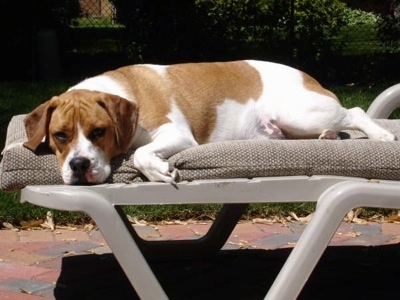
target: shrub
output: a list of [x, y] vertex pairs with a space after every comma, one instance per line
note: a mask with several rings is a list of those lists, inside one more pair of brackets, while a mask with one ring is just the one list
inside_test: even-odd
[[295, 0], [295, 23], [294, 27], [295, 39], [295, 57], [302, 59], [310, 59], [318, 61], [324, 60], [332, 55], [340, 53], [340, 45], [334, 39], [344, 24], [343, 14], [345, 6], [341, 1], [321, 0], [317, 1], [307, 0]]
[[400, 18], [389, 15], [384, 17], [379, 20], [378, 25], [378, 36], [381, 41], [384, 52], [391, 54], [400, 52]]
[[373, 26], [377, 24], [382, 18], [380, 15], [370, 12], [363, 11], [358, 9], [345, 8], [343, 12], [343, 18], [344, 24], [347, 26], [364, 25], [369, 25]]
[[294, 7], [291, 0], [199, 0], [185, 1], [171, 0], [167, 1], [143, 0], [112, 0], [117, 10], [117, 20], [127, 28], [128, 47], [128, 55], [145, 61], [160, 62], [195, 60], [211, 60], [249, 57], [270, 59], [276, 57], [283, 59], [293, 56], [297, 59], [303, 61], [309, 59], [320, 60], [339, 49], [331, 40], [343, 24], [343, 12], [345, 5], [337, 0], [294, 0]]

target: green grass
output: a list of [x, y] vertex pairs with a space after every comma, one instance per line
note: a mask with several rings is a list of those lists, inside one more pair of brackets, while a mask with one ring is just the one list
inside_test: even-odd
[[[26, 113], [52, 96], [65, 90], [72, 83], [65, 81], [58, 82], [39, 82], [35, 83], [17, 82], [3, 82], [0, 86], [0, 126], [0, 135], [4, 137], [7, 124], [13, 115]], [[144, 219], [148, 221], [156, 221], [170, 219], [213, 219], [221, 205], [165, 205], [163, 206], [129, 206], [124, 208], [126, 213], [139, 219]], [[18, 193], [8, 193], [0, 191], [0, 229], [3, 222], [8, 222], [18, 226], [21, 220], [26, 221], [41, 219], [45, 217], [47, 209], [28, 204], [19, 204]], [[376, 96], [391, 85], [391, 82], [374, 86], [329, 86], [329, 88], [336, 93], [346, 107], [359, 106], [366, 109]], [[301, 216], [307, 215], [315, 209], [315, 203], [283, 204], [273, 204], [255, 204], [250, 206], [243, 218], [248, 219], [255, 217], [269, 217], [273, 215], [286, 215], [290, 210]], [[53, 215], [57, 224], [79, 224], [87, 222], [91, 219], [82, 213], [53, 211]], [[0, 141], [1, 148], [3, 148], [4, 138]], [[379, 210], [379, 212], [387, 213], [387, 210]]]
[[114, 22], [112, 18], [110, 17], [83, 17], [81, 18], [77, 18], [73, 20], [72, 19], [71, 26], [73, 28], [122, 28], [125, 26]]

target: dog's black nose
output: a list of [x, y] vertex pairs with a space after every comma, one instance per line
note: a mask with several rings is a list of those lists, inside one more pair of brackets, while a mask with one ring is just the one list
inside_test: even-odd
[[79, 175], [84, 175], [89, 168], [90, 164], [90, 160], [88, 158], [82, 157], [74, 157], [69, 163], [70, 167], [74, 174]]

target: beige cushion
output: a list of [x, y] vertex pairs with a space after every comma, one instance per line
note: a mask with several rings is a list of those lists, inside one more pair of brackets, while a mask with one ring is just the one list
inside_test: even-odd
[[[274, 140], [230, 141], [203, 145], [183, 151], [171, 157], [168, 161], [177, 168], [182, 180], [225, 178], [248, 178], [269, 176], [318, 175], [333, 175], [395, 180], [400, 180], [400, 142], [384, 142], [368, 140], [360, 131], [347, 131], [342, 133], [343, 140], [338, 141], [322, 140]], [[8, 127], [6, 146], [0, 166], [0, 188], [7, 191], [18, 190], [28, 185], [43, 185], [63, 184], [55, 156], [45, 149], [39, 154], [34, 154], [20, 144], [27, 139], [23, 123], [24, 115], [19, 115], [12, 118]], [[133, 150], [112, 160], [112, 173], [108, 179], [108, 183], [126, 183], [145, 180], [133, 166]], [[379, 124], [400, 137], [400, 120], [374, 120]]]

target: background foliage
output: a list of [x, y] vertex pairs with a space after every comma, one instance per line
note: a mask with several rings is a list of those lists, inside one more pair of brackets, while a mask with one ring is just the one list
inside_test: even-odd
[[[46, 78], [41, 72], [41, 65], [46, 54], [40, 53], [37, 36], [44, 29], [54, 30], [57, 34], [59, 49], [47, 49], [58, 54], [62, 77], [86, 77], [121, 65], [141, 62], [150, 63], [175, 63], [191, 61], [206, 61], [250, 58], [281, 62], [303, 69], [323, 81], [347, 82], [398, 79], [399, 73], [396, 67], [400, 62], [400, 12], [398, 0], [373, 0], [359, 1], [341, 0], [163, 0], [46, 0], [8, 1], [2, 0], [2, 11], [4, 15], [15, 15], [17, 18], [0, 18], [0, 36], [4, 42], [0, 56], [0, 78], [11, 79], [31, 79]], [[344, 2], [362, 4], [362, 9], [348, 6]]]

